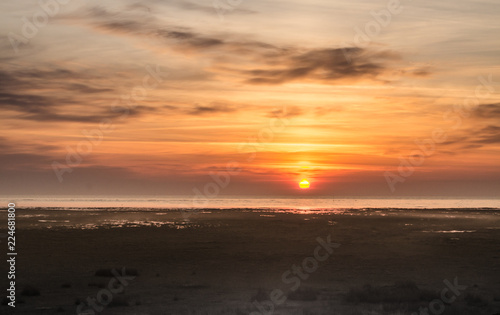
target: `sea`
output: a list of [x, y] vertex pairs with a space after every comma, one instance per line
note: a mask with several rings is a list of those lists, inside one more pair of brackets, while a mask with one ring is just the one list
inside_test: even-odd
[[202, 224], [214, 224], [211, 219], [221, 215], [240, 215], [237, 213], [255, 212], [255, 215], [270, 219], [284, 213], [294, 215], [304, 215], [304, 220], [309, 220], [311, 216], [322, 216], [332, 214], [353, 215], [407, 216], [479, 219], [495, 220], [500, 214], [500, 198], [485, 198], [481, 199], [432, 197], [376, 198], [345, 197], [341, 198], [323, 197], [310, 198], [282, 196], [265, 197], [233, 196], [220, 196], [203, 200], [189, 196], [10, 196], [1, 198], [0, 217], [3, 221], [7, 221], [8, 206], [15, 208], [17, 229], [79, 229], [86, 230], [145, 226], [154, 227], [166, 226], [177, 229], [196, 228]]
[[201, 198], [187, 195], [185, 196], [6, 196], [0, 197], [3, 203], [0, 207], [6, 207], [9, 202], [15, 203], [17, 208], [49, 208], [71, 210], [82, 210], [90, 208], [99, 209], [109, 208], [118, 209], [177, 209], [271, 209], [284, 210], [288, 209], [315, 210], [362, 209], [495, 209], [500, 209], [500, 198], [469, 198], [447, 197], [402, 197], [398, 198], [364, 197], [341, 197], [323, 196], [311, 198], [283, 196], [219, 196], [212, 198]]

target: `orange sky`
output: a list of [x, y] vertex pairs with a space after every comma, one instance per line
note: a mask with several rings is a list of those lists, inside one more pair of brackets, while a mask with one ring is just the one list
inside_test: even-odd
[[[230, 180], [220, 187], [220, 194], [345, 195], [391, 196], [413, 195], [497, 196], [500, 186], [500, 96], [500, 81], [497, 6], [494, 1], [446, 2], [364, 1], [355, 4], [342, 1], [247, 1], [217, 9], [209, 2], [148, 0], [143, 2], [123, 1], [72, 3], [48, 10], [32, 0], [2, 3], [0, 30], [3, 39], [0, 48], [0, 102], [2, 162], [0, 168], [2, 194], [190, 194], [221, 178]], [[31, 24], [31, 34], [27, 31], [34, 15], [41, 13], [48, 17], [46, 23]], [[309, 190], [299, 190], [298, 182], [305, 177], [312, 183]], [[237, 171], [228, 174], [227, 165], [237, 165]], [[427, 148], [418, 145], [427, 140]]]

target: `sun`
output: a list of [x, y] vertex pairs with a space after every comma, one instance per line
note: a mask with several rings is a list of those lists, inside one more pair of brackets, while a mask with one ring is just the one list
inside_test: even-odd
[[300, 180], [299, 187], [302, 189], [308, 189], [310, 185], [309, 181], [305, 179], [304, 178], [301, 182]]

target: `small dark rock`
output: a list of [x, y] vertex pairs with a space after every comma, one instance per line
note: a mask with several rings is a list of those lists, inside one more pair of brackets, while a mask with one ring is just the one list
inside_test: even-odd
[[40, 296], [40, 291], [37, 289], [31, 286], [27, 286], [21, 291], [21, 295], [24, 296]]

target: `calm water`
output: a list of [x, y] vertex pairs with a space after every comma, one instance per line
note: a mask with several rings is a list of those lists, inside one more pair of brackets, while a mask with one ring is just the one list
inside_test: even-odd
[[165, 209], [191, 209], [195, 208], [224, 209], [317, 209], [323, 210], [377, 208], [422, 209], [451, 209], [470, 208], [474, 209], [493, 208], [500, 209], [500, 198], [494, 199], [470, 199], [448, 198], [337, 198], [327, 197], [312, 198], [268, 197], [263, 198], [255, 197], [220, 197], [204, 199], [191, 196], [140, 196], [126, 197], [88, 196], [84, 197], [78, 196], [62, 196], [42, 197], [10, 196], [0, 198], [2, 202], [2, 208], [7, 206], [8, 202], [15, 202], [17, 208], [53, 207], [68, 209], [103, 208]]
[[[200, 199], [194, 200], [192, 196], [161, 197], [153, 196], [118, 197], [105, 197], [101, 196], [87, 197], [56, 196], [52, 197], [13, 197], [0, 199], [3, 205], [0, 209], [0, 220], [6, 220], [7, 212], [6, 207], [9, 202], [15, 202], [17, 210], [16, 216], [18, 228], [28, 229], [35, 228], [49, 229], [56, 228], [89, 229], [152, 226], [167, 226], [178, 229], [187, 228], [197, 228], [200, 219], [203, 224], [214, 224], [211, 219], [205, 222], [203, 218], [215, 218], [228, 211], [254, 212], [261, 217], [274, 217], [280, 212], [318, 216], [333, 214], [352, 215], [440, 217], [450, 219], [457, 218], [489, 220], [496, 219], [500, 214], [500, 199], [407, 198], [395, 199], [351, 198], [310, 198], [287, 198], [281, 197], [269, 198], [229, 197], [208, 199], [205, 206], [200, 206]], [[444, 226], [429, 231], [450, 231]], [[304, 220], [310, 220], [309, 216], [304, 216]], [[205, 210], [192, 210], [201, 208]]]

